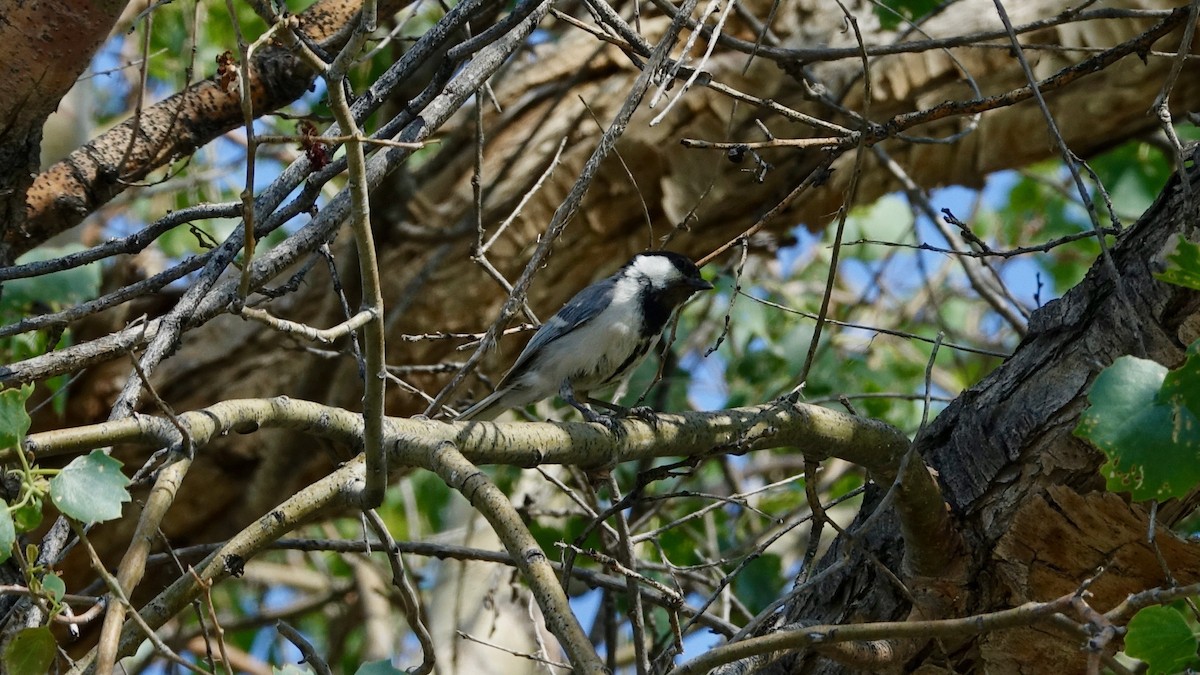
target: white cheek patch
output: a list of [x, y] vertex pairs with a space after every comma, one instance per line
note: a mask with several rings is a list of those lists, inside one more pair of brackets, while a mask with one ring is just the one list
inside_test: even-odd
[[663, 288], [682, 279], [682, 275], [672, 262], [666, 256], [654, 255], [640, 255], [635, 258], [632, 266], [633, 270], [648, 279], [654, 287]]

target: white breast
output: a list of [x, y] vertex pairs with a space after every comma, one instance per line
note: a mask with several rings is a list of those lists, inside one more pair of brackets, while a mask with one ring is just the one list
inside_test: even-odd
[[571, 379], [577, 391], [584, 392], [599, 385], [612, 376], [637, 348], [641, 331], [641, 310], [638, 297], [639, 287], [634, 279], [621, 279], [616, 283], [610, 305], [585, 325], [554, 341], [536, 367], [520, 377], [522, 384], [539, 391], [556, 391], [564, 380]]

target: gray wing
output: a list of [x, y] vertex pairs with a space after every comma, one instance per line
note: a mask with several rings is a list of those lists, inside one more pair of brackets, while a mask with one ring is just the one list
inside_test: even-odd
[[498, 386], [498, 390], [528, 369], [541, 349], [593, 319], [609, 305], [613, 296], [616, 279], [615, 275], [586, 287], [569, 300], [554, 316], [541, 326], [526, 346]]

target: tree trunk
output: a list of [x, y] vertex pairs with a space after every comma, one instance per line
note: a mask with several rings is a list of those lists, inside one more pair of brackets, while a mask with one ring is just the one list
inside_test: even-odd
[[0, 168], [0, 231], [0, 265], [10, 264], [16, 257], [10, 248], [12, 242], [26, 237], [23, 197], [31, 186], [39, 165], [43, 123], [87, 66], [126, 4], [121, 0], [39, 0], [32, 2], [5, 2], [0, 28], [0, 43], [5, 45], [5, 59], [0, 70], [0, 79], [4, 84], [0, 98]]
[[[1188, 236], [1200, 220], [1200, 172], [1192, 171], [1190, 194], [1176, 177], [1137, 224], [1123, 233], [1111, 252], [1124, 291], [1119, 290], [1100, 259], [1081, 284], [1033, 314], [1029, 333], [1013, 356], [985, 379], [962, 394], [933, 421], [917, 447], [937, 476], [970, 547], [971, 582], [963, 616], [1012, 607], [1028, 601], [1049, 601], [1077, 591], [1092, 576], [1090, 605], [1103, 613], [1133, 592], [1171, 584], [1147, 539], [1150, 526], [1148, 508], [1106, 491], [1098, 470], [1104, 456], [1072, 435], [1094, 376], [1120, 356], [1129, 354], [1177, 367], [1188, 345], [1200, 336], [1200, 294], [1153, 279], [1154, 264], [1169, 248], [1171, 235]], [[821, 563], [822, 569], [842, 560], [846, 564], [787, 608], [788, 621], [826, 623], [903, 619], [909, 607], [901, 591], [876, 571], [872, 557], [897, 570], [904, 545], [891, 515], [870, 531], [857, 533], [858, 547], [841, 538]], [[933, 646], [903, 670], [908, 673], [928, 664], [954, 672], [1021, 673], [1084, 672], [1083, 638], [1032, 627], [998, 632], [941, 649]], [[1160, 511], [1157, 543], [1167, 568], [1179, 584], [1200, 582], [1200, 546], [1177, 538], [1167, 529], [1177, 515], [1189, 510], [1168, 502]], [[845, 667], [809, 654], [790, 654], [761, 672], [768, 673], [813, 672], [848, 672]], [[863, 521], [873, 511], [868, 503], [855, 521]]]

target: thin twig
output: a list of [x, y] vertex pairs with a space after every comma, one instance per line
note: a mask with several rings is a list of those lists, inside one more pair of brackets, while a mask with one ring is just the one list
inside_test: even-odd
[[276, 630], [297, 648], [303, 656], [303, 662], [311, 666], [318, 675], [332, 675], [332, 670], [316, 650], [314, 646], [297, 630], [283, 620], [278, 620], [275, 624]]
[[362, 136], [346, 96], [345, 70], [360, 51], [370, 33], [375, 29], [375, 0], [365, 0], [353, 35], [324, 74], [329, 94], [330, 107], [341, 129], [352, 138], [345, 143], [351, 200], [350, 224], [356, 246], [359, 269], [363, 311], [371, 314], [371, 319], [364, 327], [362, 339], [364, 343], [363, 448], [366, 457], [367, 479], [361, 497], [364, 509], [374, 508], [382, 503], [387, 479], [387, 456], [382, 446], [384, 401], [386, 387], [384, 305], [378, 257], [371, 228], [369, 190]]
[[[93, 571], [104, 581], [116, 602], [111, 603], [110, 611], [118, 606], [128, 609], [133, 609], [120, 581], [108, 572], [89, 540], [84, 529], [72, 521], [72, 527], [87, 551]], [[203, 675], [208, 675], [205, 671], [180, 656], [166, 645], [136, 611], [130, 611], [129, 613], [134, 622], [141, 631], [144, 638], [148, 640], [159, 654], [171, 662], [188, 670]], [[114, 661], [97, 660], [96, 673], [107, 674], [113, 673]]]
[[[1070, 173], [1089, 216], [1096, 239], [1100, 249], [1102, 264], [1114, 284], [1117, 294], [1126, 307], [1130, 308], [1129, 316], [1136, 321], [1137, 312], [1132, 311], [1133, 305], [1120, 273], [1116, 266], [1089, 192], [1080, 174], [1077, 163], [1078, 159], [1066, 144], [1050, 111], [1030, 65], [1025, 57], [1019, 40], [1001, 0], [992, 0], [997, 12], [1007, 32], [1015, 54], [1028, 82], [1033, 97], [1042, 113], [1046, 126], [1059, 149], [1064, 162]], [[1139, 341], [1139, 355], [1145, 355], [1146, 349], [1144, 342]], [[1141, 337], [1141, 331], [1136, 332]]]
[[[815, 359], [821, 336], [828, 314], [833, 290], [836, 285], [840, 252], [847, 218], [851, 207], [856, 200], [859, 181], [867, 146], [860, 141], [866, 137], [861, 135], [849, 183], [844, 194], [843, 202], [840, 208], [831, 251], [827, 279], [810, 342], [804, 361], [796, 378], [797, 386], [803, 386], [808, 380], [808, 376]], [[872, 96], [870, 65], [856, 18], [846, 8], [840, 0], [835, 0], [842, 11], [854, 34], [860, 48], [863, 77], [863, 119], [869, 118], [869, 107]]]
[[[627, 596], [630, 603], [628, 615], [632, 633], [636, 667], [638, 675], [649, 675], [650, 664], [646, 649], [645, 616], [637, 581], [631, 576], [626, 576]], [[618, 559], [624, 567], [636, 573], [637, 569], [637, 558], [631, 541], [628, 522], [623, 511], [617, 511], [613, 516], [614, 524], [618, 537], [616, 547]], [[615, 503], [622, 500], [620, 489], [611, 471], [607, 480], [610, 497]]]
[[416, 636], [421, 647], [423, 659], [421, 665], [408, 671], [414, 675], [425, 675], [433, 670], [436, 663], [436, 652], [432, 637], [427, 627], [419, 598], [410, 580], [408, 572], [394, 541], [384, 521], [373, 508], [364, 512], [367, 522], [380, 541], [384, 543], [388, 561], [393, 575], [392, 582], [399, 594], [403, 611], [411, 629]]
[[[624, 132], [647, 90], [653, 77], [671, 50], [685, 21], [678, 19], [672, 23], [635, 81], [629, 94], [610, 125], [602, 135], [594, 151], [582, 168], [578, 177], [564, 201], [556, 210], [542, 237], [499, 315], [464, 367], [438, 394], [424, 412], [431, 417], [457, 389], [495, 343], [496, 336], [520, 306], [535, 274], [539, 270], [554, 244], [576, 213], [584, 195], [597, 173], [604, 159]], [[683, 14], [690, 13], [698, 0], [685, 0]], [[543, 12], [549, 10], [548, 1], [539, 5]]]

